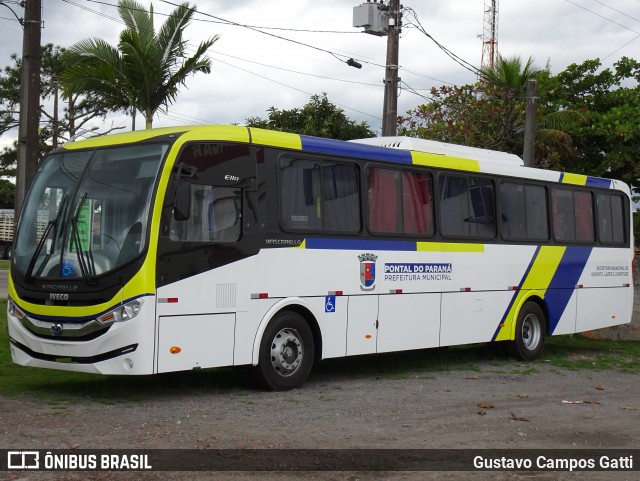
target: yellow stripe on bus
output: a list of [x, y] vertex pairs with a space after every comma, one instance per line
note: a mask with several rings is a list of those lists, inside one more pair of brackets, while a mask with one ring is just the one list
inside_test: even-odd
[[300, 135], [268, 130], [256, 129], [251, 129], [251, 137], [252, 143], [262, 145], [298, 150], [302, 150], [302, 141]]
[[484, 244], [466, 243], [431, 242], [417, 242], [417, 251], [422, 252], [484, 252], [485, 248]]
[[587, 179], [587, 175], [568, 173], [564, 173], [562, 177], [562, 183], [569, 184], [578, 185], [582, 186], [586, 185]]
[[243, 142], [249, 143], [249, 135], [247, 127], [235, 126], [224, 126], [215, 125], [211, 126], [185, 127], [171, 127], [151, 129], [146, 129], [130, 132], [96, 137], [80, 140], [63, 145], [63, 148], [71, 150], [134, 143], [170, 134], [180, 135], [183, 143], [190, 140], [205, 142], [226, 141]]
[[414, 151], [412, 151], [411, 154], [413, 164], [416, 165], [445, 168], [465, 171], [480, 172], [479, 162], [475, 160], [441, 155]]
[[496, 338], [497, 341], [510, 340], [514, 339], [515, 327], [518, 313], [525, 300], [531, 296], [538, 295], [544, 299], [545, 294], [565, 252], [566, 247], [558, 246], [543, 246], [540, 249], [528, 273], [516, 295], [515, 301], [513, 302]]

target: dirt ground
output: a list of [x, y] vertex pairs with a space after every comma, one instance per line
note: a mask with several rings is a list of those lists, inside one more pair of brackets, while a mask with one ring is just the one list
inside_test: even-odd
[[[511, 373], [487, 364], [478, 371], [461, 371], [409, 376], [405, 379], [358, 378], [345, 373], [331, 376], [313, 376], [303, 388], [283, 393], [236, 390], [196, 396], [191, 393], [169, 392], [131, 403], [107, 405], [93, 402], [52, 404], [32, 399], [0, 399], [1, 448], [11, 449], [192, 448], [522, 448], [637, 448], [640, 442], [640, 375], [614, 372], [569, 371], [543, 366], [533, 373], [523, 374], [515, 362]], [[258, 473], [168, 473], [147, 473], [144, 477], [123, 473], [41, 473], [0, 473], [13, 480], [102, 479], [414, 479], [429, 479], [426, 473], [296, 473], [267, 475]], [[605, 479], [638, 479], [631, 473], [547, 473], [535, 475], [535, 479]], [[463, 479], [474, 474], [473, 479], [529, 479], [533, 474], [524, 472], [501, 478], [509, 473], [457, 473]], [[432, 473], [433, 479], [446, 479], [447, 473]], [[584, 401], [575, 405], [562, 401]]]
[[[208, 392], [173, 389], [141, 396], [141, 400], [103, 404], [89, 399], [55, 403], [29, 398], [0, 398], [0, 449], [254, 448], [496, 448], [500, 450], [546, 448], [607, 448], [634, 449], [640, 447], [640, 375], [609, 371], [570, 371], [540, 364], [530, 373], [526, 365], [515, 362], [499, 367], [488, 363], [479, 363], [476, 370], [428, 373], [408, 373], [400, 378], [357, 375], [337, 368], [313, 374], [302, 388], [282, 393], [263, 392], [246, 385]], [[0, 472], [0, 480], [97, 480], [312, 479], [345, 480], [373, 479], [574, 480], [630, 480], [640, 478], [637, 471], [620, 473], [584, 472], [409, 473], [316, 472], [312, 473], [135, 473], [96, 472], [90, 473]], [[592, 333], [596, 336], [639, 339], [640, 299], [636, 299], [634, 322], [628, 326]]]

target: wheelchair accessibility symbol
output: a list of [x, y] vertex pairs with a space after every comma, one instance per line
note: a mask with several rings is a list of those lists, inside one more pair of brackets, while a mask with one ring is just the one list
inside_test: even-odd
[[331, 313], [335, 312], [335, 306], [336, 296], [326, 296], [325, 299], [325, 312], [327, 313]]

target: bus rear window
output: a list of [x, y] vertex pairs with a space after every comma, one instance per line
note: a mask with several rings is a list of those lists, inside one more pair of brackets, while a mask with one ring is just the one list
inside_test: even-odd
[[625, 238], [623, 198], [619, 195], [604, 193], [598, 193], [596, 197], [597, 209], [597, 222], [600, 241], [601, 243], [610, 245], [621, 244], [625, 243]]

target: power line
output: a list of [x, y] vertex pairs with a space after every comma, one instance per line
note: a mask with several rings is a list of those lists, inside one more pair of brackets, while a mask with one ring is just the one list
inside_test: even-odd
[[110, 16], [101, 12], [82, 5], [81, 5], [70, 0], [61, 0], [64, 2], [84, 10], [95, 14], [104, 18], [106, 18], [121, 24], [126, 25], [121, 19]]
[[[378, 67], [385, 68], [382, 64], [371, 61], [363, 60], [367, 58], [353, 52], [343, 51], [336, 49], [332, 51], [294, 40], [260, 31], [258, 27], [242, 24], [229, 20], [223, 19], [219, 17], [213, 17], [220, 19], [217, 23], [248, 28], [267, 35], [270, 35], [283, 40], [292, 42], [318, 50], [329, 53], [335, 57], [340, 56], [347, 58], [349, 56], [337, 52], [343, 52], [350, 55], [359, 62]], [[62, 1], [105, 18], [124, 24], [122, 20], [105, 14], [96, 10], [78, 4], [70, 0], [62, 0]], [[454, 85], [453, 83], [432, 77], [419, 73], [404, 66], [400, 65], [399, 69], [424, 78], [449, 85]], [[365, 85], [373, 85], [354, 81], [335, 79], [291, 70], [291, 72], [312, 76], [351, 83], [359, 83]], [[115, 5], [98, 0], [86, 0], [95, 3], [116, 7]], [[195, 12], [206, 16], [211, 15], [194, 9]], [[169, 16], [169, 14], [160, 13], [154, 11], [154, 14]], [[164, 2], [175, 6], [179, 6], [171, 2], [166, 1]], [[331, 30], [324, 31], [317, 32], [336, 32]], [[237, 58], [244, 61], [251, 62], [250, 60]], [[281, 30], [291, 30], [295, 31], [295, 29], [283, 29]], [[191, 19], [197, 21], [203, 19]], [[269, 67], [276, 68], [276, 67], [265, 65]], [[352, 32], [356, 34], [362, 32]], [[342, 59], [337, 59], [342, 62]], [[281, 69], [286, 71], [288, 69]]]
[[13, 21], [17, 22], [21, 24], [20, 20], [19, 20], [15, 18], [4, 17], [0, 16], [1, 21], [2, 20], [6, 20]]
[[[304, 90], [292, 86], [271, 78], [264, 76], [243, 68], [237, 66], [219, 59], [214, 59], [215, 61], [237, 69], [269, 81], [286, 87], [297, 91], [305, 94], [311, 97], [311, 96], [315, 95]], [[356, 109], [351, 107], [334, 102], [336, 105], [344, 108], [373, 118], [377, 120], [382, 120], [381, 118], [376, 116]]]
[[405, 86], [407, 91], [422, 98], [423, 99], [429, 101], [435, 101], [435, 99], [431, 97], [421, 94], [415, 89], [402, 80], [400, 80], [400, 83]]
[[480, 70], [472, 64], [463, 59], [454, 53], [439, 42], [431, 35], [427, 32], [420, 22], [415, 11], [411, 8], [405, 7], [405, 10], [411, 15], [415, 21], [407, 20], [407, 22], [430, 39], [448, 56], [454, 61], [467, 70], [468, 70], [478, 76], [484, 76], [481, 70]]
[[593, 11], [588, 9], [583, 6], [576, 3], [570, 0], [565, 0], [566, 2], [571, 4], [588, 12], [601, 18], [621, 27], [631, 31], [637, 34], [640, 34], [640, 32], [633, 29], [615, 21], [611, 19]]
[[[328, 53], [341, 62], [345, 62], [349, 56], [326, 49], [308, 44], [303, 42], [260, 30], [268, 27], [257, 27], [243, 24], [216, 16], [199, 10], [195, 6], [191, 10], [204, 16], [213, 18], [218, 21], [212, 23], [217, 23], [242, 27], [270, 36], [293, 43], [320, 51]], [[74, 2], [71, 0], [61, 0], [64, 2], [108, 19], [124, 24], [122, 20], [113, 17], [98, 11]], [[381, 67], [385, 66], [357, 58], [359, 62]], [[111, 6], [115, 5], [97, 0], [87, 0], [96, 3]], [[159, 0], [165, 3], [177, 7], [181, 5], [165, 0]], [[154, 14], [169, 16], [169, 14], [154, 12]], [[202, 19], [194, 18], [193, 21], [205, 21]], [[358, 32], [348, 32], [351, 33], [360, 33]], [[284, 28], [281, 30], [290, 30]], [[344, 60], [340, 58], [344, 56]]]
[[599, 0], [592, 0], [595, 2], [604, 6], [605, 7], [610, 9], [627, 17], [637, 22], [640, 22], [640, 20], [636, 18], [631, 16], [620, 10], [614, 8], [606, 4]]
[[[246, 28], [278, 39], [328, 53], [342, 61], [338, 56], [348, 57], [340, 53], [288, 38], [268, 32], [261, 31], [260, 27], [242, 24], [206, 13], [193, 8], [194, 12], [215, 19], [218, 23]], [[379, 86], [378, 84], [374, 84], [330, 77], [302, 72], [274, 66], [218, 52], [215, 53], [266, 67], [303, 75], [330, 80], [369, 86]], [[213, 60], [281, 85], [311, 96], [312, 94], [287, 84], [258, 74], [215, 58]], [[61, 0], [67, 3], [105, 18], [124, 24], [121, 20], [79, 4], [71, 0]], [[399, 66], [403, 71], [444, 84], [453, 85], [452, 83], [424, 75], [405, 67]], [[457, 62], [465, 62], [436, 41], [422, 29], [420, 24], [419, 28], [450, 56], [452, 55], [458, 58]], [[380, 121], [379, 117], [344, 105], [336, 104], [342, 107], [363, 114]], [[384, 68], [383, 65], [358, 58], [357, 60], [363, 63]], [[115, 5], [98, 0], [87, 0], [93, 3], [115, 7]], [[409, 91], [423, 98], [424, 97], [405, 83]], [[166, 0], [160, 0], [164, 3], [178, 7], [179, 5]], [[208, 120], [195, 118], [196, 120], [209, 122]], [[154, 14], [169, 16], [155, 11]], [[334, 31], [317, 31], [321, 32], [336, 32]], [[282, 30], [296, 30], [282, 28]], [[193, 19], [197, 21], [202, 19]]]
[[[238, 26], [244, 28], [269, 36], [285, 41], [302, 46], [326, 53], [331, 55], [341, 62], [345, 62], [347, 61], [340, 58], [341, 57], [348, 58], [348, 56], [323, 48], [319, 47], [303, 42], [278, 35], [270, 32], [266, 32], [256, 27], [225, 19], [199, 10], [195, 7], [191, 8], [195, 13], [221, 21], [231, 25]], [[355, 59], [359, 62], [383, 67], [382, 65], [359, 59]], [[178, 7], [180, 5], [167, 0], [160, 0], [161, 2]]]
[[612, 56], [616, 53], [621, 50], [625, 47], [637, 40], [640, 39], [640, 35], [638, 35], [631, 40], [626, 43], [614, 51], [610, 54], [604, 57], [602, 60], [605, 60]]
[[[357, 34], [361, 32], [355, 31], [325, 30], [305, 29], [299, 29], [282, 27], [262, 26], [246, 25], [249, 27], [260, 29], [298, 32], [315, 33], [327, 33], [350, 34]], [[229, 21], [224, 19], [217, 20], [197, 19], [191, 19], [194, 21], [219, 24], [229, 24]], [[110, 3], [98, 0], [85, 0], [93, 3], [100, 4], [117, 8], [119, 6]], [[168, 14], [153, 11], [154, 13], [163, 16], [171, 16]], [[130, 9], [132, 11], [147, 11], [143, 9]]]
[[254, 61], [224, 53], [215, 51], [210, 52], [216, 54], [217, 54], [258, 65], [283, 71], [322, 79], [342, 82], [355, 84], [369, 86], [382, 87], [382, 85], [356, 81], [344, 79], [335, 78], [293, 70]]
[[456, 84], [450, 82], [439, 79], [425, 75], [410, 69], [401, 65], [399, 67], [400, 71], [404, 71], [417, 76], [438, 82], [444, 84], [450, 85], [454, 85]]
[[[265, 77], [250, 71], [228, 63], [218, 59], [213, 59], [216, 61], [230, 66], [273, 82], [306, 94], [312, 96], [313, 94], [267, 77]], [[124, 22], [84, 6], [78, 4], [70, 0], [61, 0], [70, 4], [106, 18], [116, 21], [119, 23], [124, 23]], [[256, 30], [257, 31], [272, 36], [304, 45], [309, 47], [328, 52], [335, 56], [334, 54], [327, 50], [311, 46], [310, 45], [273, 34]], [[379, 120], [379, 118], [370, 114], [358, 110], [347, 106], [335, 103], [339, 106], [374, 118]], [[239, 24], [229, 21], [225, 21], [230, 24], [252, 29], [255, 30], [255, 28]], [[198, 12], [195, 8], [193, 9], [196, 13], [200, 13], [204, 15], [209, 15], [202, 12]], [[163, 0], [166, 3], [177, 6], [180, 6], [167, 1]], [[94, 0], [90, 0], [99, 3], [105, 3]], [[309, 76], [314, 74], [305, 74]]]

